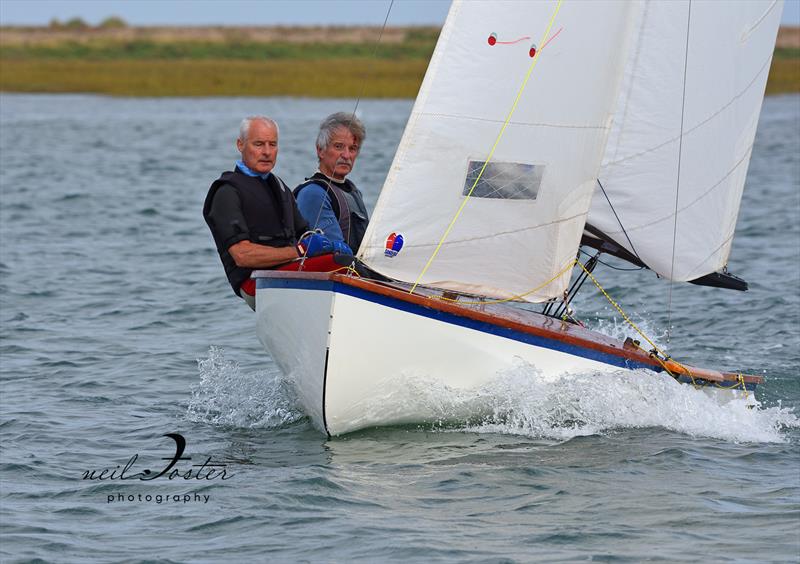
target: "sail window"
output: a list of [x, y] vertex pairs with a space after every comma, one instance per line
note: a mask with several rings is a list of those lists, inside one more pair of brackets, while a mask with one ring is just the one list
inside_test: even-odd
[[[464, 187], [462, 194], [466, 196], [481, 198], [524, 200], [536, 200], [543, 175], [544, 166], [521, 163], [495, 162], [489, 162], [484, 169], [485, 161], [469, 161]], [[481, 177], [476, 184], [479, 173]]]

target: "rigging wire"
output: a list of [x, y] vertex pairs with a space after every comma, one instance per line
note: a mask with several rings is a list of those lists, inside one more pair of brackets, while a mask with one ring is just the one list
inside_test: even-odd
[[681, 164], [682, 154], [682, 145], [684, 129], [686, 94], [687, 70], [688, 66], [689, 42], [691, 19], [691, 10], [692, 2], [689, 0], [688, 6], [686, 40], [684, 67], [683, 87], [680, 130], [678, 154], [674, 220], [673, 231], [672, 255], [671, 260], [667, 315], [668, 315], [666, 337], [667, 343], [669, 343], [671, 335], [671, 315], [674, 269], [677, 234], [677, 228], [679, 197]]
[[[553, 317], [565, 319], [572, 319], [572, 313], [570, 304], [583, 285], [587, 277], [585, 272], [592, 272], [596, 266], [598, 258], [603, 252], [599, 251], [593, 256], [591, 256], [585, 265], [584, 271], [579, 273], [572, 285], [565, 293], [561, 303], [553, 313]], [[546, 308], [549, 312], [550, 307]]]
[[[351, 119], [356, 117], [356, 113], [362, 97], [365, 91], [367, 81], [372, 69], [379, 45], [386, 27], [393, 6], [394, 0], [391, 0], [388, 7], [385, 18], [374, 46], [370, 59], [370, 64], [362, 79], [361, 90], [356, 100]], [[316, 227], [319, 223], [324, 204], [324, 198], [321, 203], [313, 225]], [[328, 190], [332, 190], [331, 183], [332, 179], [326, 177], [326, 182]], [[344, 234], [346, 239], [349, 240], [349, 234]], [[304, 253], [302, 260], [304, 261], [306, 257]]]
[[[597, 258], [597, 262], [613, 270], [622, 271], [639, 271], [645, 269], [645, 267], [626, 268], [618, 267], [612, 265]], [[589, 257], [595, 256], [580, 248], [579, 247], [579, 252]]]
[[371, 73], [378, 47], [381, 41], [384, 32], [393, 6], [394, 0], [391, 0], [388, 7], [385, 18], [371, 56], [370, 61], [370, 67], [367, 73], [365, 73], [362, 83], [361, 91], [357, 99], [352, 113], [354, 117], [358, 108], [360, 101], [363, 96], [365, 89], [368, 76]]
[[626, 238], [631, 247], [631, 249], [634, 254], [640, 261], [644, 262], [638, 254], [628, 234], [606, 192], [599, 178], [597, 178], [597, 182], [612, 211]]

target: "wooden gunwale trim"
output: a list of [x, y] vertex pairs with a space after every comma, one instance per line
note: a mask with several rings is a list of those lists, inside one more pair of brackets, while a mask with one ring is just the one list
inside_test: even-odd
[[[524, 324], [495, 314], [479, 311], [453, 303], [417, 294], [411, 294], [405, 291], [393, 288], [367, 280], [335, 274], [331, 278], [336, 282], [356, 287], [378, 294], [462, 317], [537, 336], [560, 341], [568, 344], [590, 349], [628, 359], [639, 363], [656, 367], [660, 367], [659, 363], [642, 352], [633, 350], [627, 351], [622, 348], [602, 344], [570, 335], [563, 331], [556, 330]], [[566, 325], [566, 323], [553, 318], [552, 322]], [[543, 323], [551, 320], [545, 317]]]
[[[377, 281], [354, 277], [338, 273], [318, 272], [270, 271], [255, 271], [252, 276], [262, 278], [286, 278], [293, 279], [328, 280], [394, 299], [477, 321], [516, 331], [615, 356], [654, 368], [660, 371], [664, 369], [661, 363], [641, 350], [625, 347], [621, 342], [619, 346], [591, 340], [580, 336], [570, 335], [568, 331], [580, 330], [610, 341], [611, 338], [571, 324], [533, 312], [526, 312], [527, 315], [542, 317], [541, 323], [560, 323], [561, 330], [518, 322], [496, 314], [479, 311], [475, 309], [398, 289]], [[736, 383], [740, 375], [736, 373], [714, 371], [682, 365], [698, 374], [693, 374], [698, 380]], [[745, 382], [758, 384], [764, 381], [760, 376], [742, 375]]]

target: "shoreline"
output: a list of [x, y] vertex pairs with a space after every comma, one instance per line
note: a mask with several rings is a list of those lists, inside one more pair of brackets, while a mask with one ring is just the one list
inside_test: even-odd
[[[375, 44], [381, 30], [376, 27], [210, 27], [139, 27], [66, 29], [42, 27], [0, 27], [0, 93], [79, 93], [139, 97], [297, 96], [320, 98], [324, 97], [415, 98], [440, 31], [435, 27], [391, 27], [385, 29], [380, 44]], [[800, 27], [783, 27], [779, 31], [765, 95], [800, 92]]]

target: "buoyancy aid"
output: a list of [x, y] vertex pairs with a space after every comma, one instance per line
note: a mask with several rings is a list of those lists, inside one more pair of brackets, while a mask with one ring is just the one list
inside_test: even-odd
[[[212, 183], [204, 204], [203, 215], [211, 231], [228, 279], [237, 297], [241, 284], [250, 277], [253, 270], [237, 266], [233, 258], [228, 251], [230, 239], [238, 233], [247, 233], [247, 239], [254, 243], [275, 247], [285, 247], [297, 244], [298, 229], [305, 230], [307, 226], [295, 226], [294, 215], [296, 205], [291, 191], [279, 177], [271, 173], [266, 179], [246, 175], [237, 169], [222, 173], [221, 177]], [[242, 226], [236, 220], [227, 226], [217, 226], [209, 215], [213, 200], [219, 188], [226, 184], [231, 186], [237, 193], [246, 225]]]
[[[303, 188], [312, 184], [316, 184], [325, 188], [330, 199], [332, 208], [337, 218], [346, 243], [354, 252], [358, 250], [367, 228], [368, 222], [368, 215], [361, 192], [351, 180], [347, 179], [342, 182], [335, 182], [320, 172], [318, 172], [294, 189], [295, 199]], [[314, 218], [307, 218], [310, 222]]]

